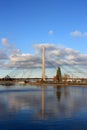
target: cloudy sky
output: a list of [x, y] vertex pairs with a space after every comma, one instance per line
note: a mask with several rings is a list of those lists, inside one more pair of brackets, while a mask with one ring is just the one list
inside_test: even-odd
[[87, 77], [87, 22], [87, 15], [86, 17], [87, 11], [87, 1], [85, 0], [31, 0], [0, 0], [0, 69], [0, 77], [2, 77], [8, 74], [14, 77], [17, 75], [20, 77], [26, 76], [35, 77], [41, 77], [41, 49], [43, 44], [45, 47], [45, 51], [46, 71], [46, 75], [52, 77], [55, 75], [57, 67], [61, 65], [62, 73], [67, 73], [74, 76], [81, 77]]

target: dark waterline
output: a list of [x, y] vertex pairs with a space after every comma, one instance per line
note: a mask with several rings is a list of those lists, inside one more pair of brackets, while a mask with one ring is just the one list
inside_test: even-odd
[[0, 86], [0, 130], [19, 130], [17, 129], [24, 130], [30, 130], [28, 129], [37, 130], [35, 129], [42, 130], [87, 130], [87, 88], [85, 87], [68, 87], [52, 86], [48, 87], [44, 86], [40, 87], [32, 86], [7, 86], [9, 87], [4, 86]]

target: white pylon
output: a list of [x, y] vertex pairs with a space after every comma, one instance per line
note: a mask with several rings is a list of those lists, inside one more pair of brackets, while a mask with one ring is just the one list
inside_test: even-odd
[[45, 81], [45, 53], [44, 52], [45, 48], [46, 47], [42, 46], [42, 80]]

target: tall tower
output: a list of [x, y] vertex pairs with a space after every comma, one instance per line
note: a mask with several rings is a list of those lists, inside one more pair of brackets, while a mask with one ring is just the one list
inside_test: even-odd
[[46, 47], [42, 46], [42, 79], [44, 82], [45, 78], [45, 53], [44, 52], [45, 48]]

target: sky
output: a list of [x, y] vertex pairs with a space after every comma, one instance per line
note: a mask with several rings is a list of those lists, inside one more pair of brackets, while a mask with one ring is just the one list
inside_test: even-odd
[[[15, 69], [18, 69], [17, 72], [21, 69], [23, 70], [22, 75], [26, 74], [27, 75], [25, 70], [29, 68], [29, 74], [31, 73], [30, 70], [34, 71], [34, 72], [31, 77], [34, 77], [41, 76], [41, 70], [38, 69], [41, 68], [41, 49], [42, 45], [44, 45], [46, 50], [45, 52], [46, 58], [46, 64], [47, 70], [47, 74], [49, 77], [51, 72], [52, 76], [54, 76], [55, 75], [57, 66], [59, 65], [62, 67], [62, 71], [65, 73], [72, 73], [77, 70], [82, 72], [76, 75], [86, 77], [87, 75], [86, 70], [87, 72], [86, 64], [87, 66], [87, 15], [87, 0], [32, 0], [0, 0], [0, 69], [1, 67], [0, 73], [0, 77], [1, 77], [5, 76], [10, 70], [9, 74], [15, 71]], [[52, 67], [54, 66], [55, 68]], [[73, 70], [72, 68], [73, 65]], [[20, 74], [19, 75], [21, 78]]]

